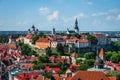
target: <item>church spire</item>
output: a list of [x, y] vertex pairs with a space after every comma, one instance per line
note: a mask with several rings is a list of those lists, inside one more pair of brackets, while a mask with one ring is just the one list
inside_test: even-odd
[[78, 25], [78, 22], [76, 17], [75, 25]]
[[76, 17], [75, 24], [75, 25], [74, 29], [77, 34], [79, 31], [77, 18]]

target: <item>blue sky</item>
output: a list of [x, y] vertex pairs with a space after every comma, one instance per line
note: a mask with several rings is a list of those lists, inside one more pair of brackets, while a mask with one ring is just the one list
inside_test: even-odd
[[65, 31], [67, 28], [71, 29], [75, 28], [74, 27], [75, 18], [77, 17], [80, 31], [120, 31], [120, 0], [0, 0], [0, 31], [26, 31], [34, 24], [36, 28], [37, 28], [40, 30], [52, 30], [53, 27], [57, 29], [55, 30], [61, 30]]

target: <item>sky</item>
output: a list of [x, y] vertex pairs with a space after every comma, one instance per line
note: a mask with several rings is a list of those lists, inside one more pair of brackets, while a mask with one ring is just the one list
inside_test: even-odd
[[66, 31], [68, 27], [72, 31], [74, 28], [74, 26], [75, 20], [77, 17], [79, 29], [81, 31], [120, 31], [120, 0], [0, 0], [0, 31], [26, 31], [34, 25], [37, 28], [41, 31], [41, 30], [46, 31], [51, 31], [53, 27], [54, 28], [58, 31]]

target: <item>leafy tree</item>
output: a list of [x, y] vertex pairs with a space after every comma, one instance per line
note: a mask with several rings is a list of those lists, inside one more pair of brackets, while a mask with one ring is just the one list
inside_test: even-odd
[[120, 59], [119, 56], [120, 58], [119, 54], [115, 53], [117, 54], [113, 54], [110, 58], [111, 61], [115, 63], [119, 63]]
[[94, 65], [95, 60], [93, 59], [89, 59], [85, 61], [85, 64], [88, 64], [89, 67], [93, 67]]
[[107, 51], [109, 52], [105, 52], [105, 58], [108, 62], [110, 59], [110, 57], [116, 52]]
[[92, 52], [87, 52], [89, 53], [85, 53], [84, 56], [86, 59], [95, 59], [95, 54]]
[[60, 69], [61, 68], [60, 74], [65, 74], [68, 68], [68, 66], [66, 65], [61, 65]]
[[33, 39], [32, 40], [32, 44], [36, 44], [34, 43], [39, 39], [39, 35], [34, 35]]
[[38, 56], [38, 54], [34, 51], [26, 44], [20, 42], [19, 45], [20, 47], [21, 45], [22, 50], [21, 51], [22, 55], [28, 55], [29, 56], [33, 55]]
[[81, 59], [77, 59], [76, 62], [76, 64], [78, 64], [82, 63], [82, 60]]
[[45, 34], [41, 32], [39, 35], [39, 37], [45, 38], [47, 36]]
[[46, 54], [49, 56], [52, 54], [52, 51], [50, 47], [49, 47], [45, 49]]
[[8, 37], [10, 36], [6, 35], [0, 35], [0, 43], [7, 43], [8, 41]]
[[82, 37], [79, 35], [81, 34], [74, 34], [72, 35], [78, 38]]
[[56, 48], [58, 53], [59, 52], [60, 54], [64, 54], [64, 48], [60, 42], [59, 45], [58, 43]]
[[52, 78], [52, 74], [47, 73], [43, 73], [42, 75], [47, 78]]
[[78, 67], [78, 70], [87, 70], [89, 67], [89, 65], [84, 63], [82, 64]]
[[113, 52], [114, 51], [120, 51], [120, 41], [116, 41], [118, 42], [112, 42], [111, 44]]
[[109, 76], [116, 76], [117, 80], [120, 80], [120, 72], [114, 71], [113, 72], [106, 74]]
[[71, 34], [67, 34], [67, 36], [69, 39], [72, 35]]
[[45, 55], [43, 56], [39, 56], [38, 59], [40, 61], [43, 63], [49, 62], [48, 58], [49, 57]]

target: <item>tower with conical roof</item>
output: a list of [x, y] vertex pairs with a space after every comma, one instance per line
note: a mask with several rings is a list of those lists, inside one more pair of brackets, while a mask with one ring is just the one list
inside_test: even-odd
[[75, 28], [74, 26], [75, 33], [79, 33], [79, 30], [77, 18], [76, 17], [75, 24]]

